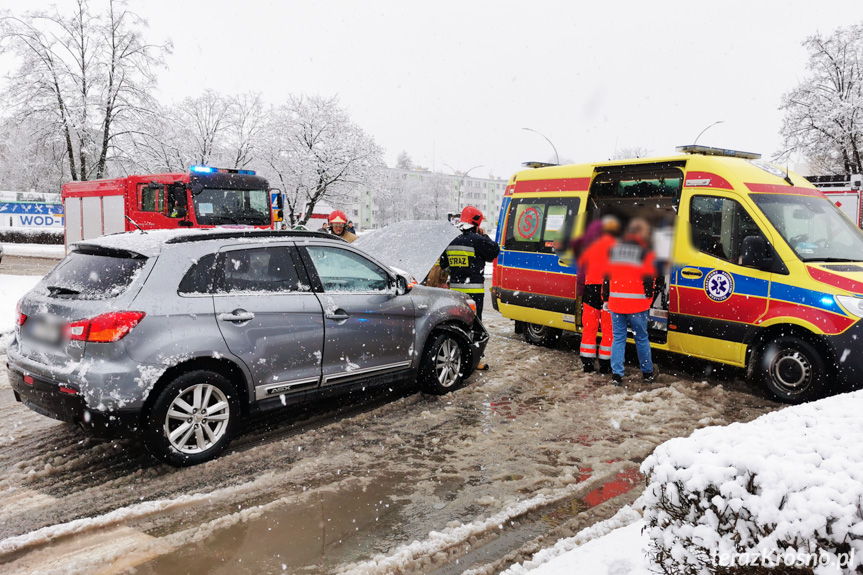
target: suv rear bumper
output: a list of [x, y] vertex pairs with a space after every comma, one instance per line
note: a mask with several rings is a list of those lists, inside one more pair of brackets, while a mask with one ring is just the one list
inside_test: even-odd
[[79, 426], [95, 435], [110, 437], [131, 436], [137, 432], [140, 420], [140, 411], [120, 409], [109, 412], [93, 410], [87, 406], [84, 399], [73, 386], [50, 381], [34, 376], [25, 373], [7, 364], [8, 378], [16, 399], [30, 409], [42, 415]]

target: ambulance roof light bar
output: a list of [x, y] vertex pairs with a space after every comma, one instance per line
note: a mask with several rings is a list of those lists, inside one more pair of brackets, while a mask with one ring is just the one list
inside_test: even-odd
[[713, 147], [697, 145], [690, 145], [680, 146], [676, 147], [676, 151], [691, 154], [697, 154], [713, 156], [733, 157], [747, 159], [761, 159], [761, 154]]
[[522, 165], [523, 167], [532, 168], [540, 168], [558, 166], [559, 164], [543, 162], [535, 161], [531, 161], [527, 162], [523, 162]]
[[195, 166], [191, 166], [190, 172], [201, 173], [228, 173], [248, 175], [254, 175], [257, 173], [252, 170], [227, 169], [225, 168], [217, 168], [206, 166], [200, 165]]

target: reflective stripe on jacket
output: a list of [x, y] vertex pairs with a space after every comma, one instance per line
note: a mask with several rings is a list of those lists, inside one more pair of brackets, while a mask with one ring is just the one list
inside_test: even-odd
[[467, 293], [484, 293], [484, 273], [485, 263], [492, 261], [496, 258], [499, 252], [499, 246], [487, 236], [481, 235], [472, 230], [467, 230], [453, 240], [445, 251], [441, 259], [441, 267], [449, 273], [449, 284], [451, 289]]
[[655, 276], [654, 264], [655, 256], [642, 239], [633, 235], [628, 235], [610, 249], [607, 274], [608, 278], [608, 307], [613, 312], [623, 314], [639, 313], [649, 309], [653, 298], [653, 284]]

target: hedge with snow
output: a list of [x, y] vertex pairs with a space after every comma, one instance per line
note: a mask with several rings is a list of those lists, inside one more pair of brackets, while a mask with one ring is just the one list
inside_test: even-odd
[[863, 390], [769, 413], [749, 423], [700, 429], [687, 438], [673, 439], [659, 446], [641, 467], [647, 479], [644, 517], [651, 543], [650, 558], [666, 574], [701, 574], [725, 571], [719, 566], [787, 565], [791, 559], [800, 567], [807, 560], [809, 567], [830, 563], [845, 573], [854, 573], [863, 563]]

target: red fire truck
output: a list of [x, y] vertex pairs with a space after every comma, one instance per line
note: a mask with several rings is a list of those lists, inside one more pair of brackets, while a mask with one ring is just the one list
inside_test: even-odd
[[849, 177], [845, 175], [808, 176], [807, 179], [811, 182], [859, 227], [863, 228], [863, 174], [854, 174]]
[[65, 241], [67, 248], [70, 243], [107, 234], [140, 229], [204, 228], [220, 226], [244, 226], [267, 229], [275, 227], [283, 218], [283, 199], [279, 190], [270, 190], [267, 180], [250, 170], [225, 169], [206, 166], [193, 166], [188, 173], [171, 173], [148, 175], [133, 175], [120, 178], [68, 183], [62, 186], [61, 195], [65, 213]]

